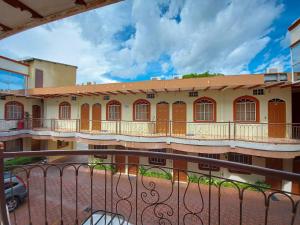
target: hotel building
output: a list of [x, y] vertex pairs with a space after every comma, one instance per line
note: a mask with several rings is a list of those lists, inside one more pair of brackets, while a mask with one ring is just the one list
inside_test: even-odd
[[[1, 57], [1, 70], [20, 76], [24, 86], [24, 90], [5, 90], [1, 91], [0, 110], [0, 140], [5, 151], [28, 150], [36, 151], [46, 149], [100, 149], [140, 149], [154, 151], [197, 155], [299, 173], [300, 169], [300, 113], [294, 109], [299, 105], [299, 85], [291, 81], [291, 73], [277, 73], [221, 76], [201, 78], [162, 80], [153, 80], [138, 82], [76, 85], [76, 67], [33, 58], [21, 62]], [[194, 171], [202, 171], [207, 169], [207, 165], [190, 163], [184, 161], [117, 155], [112, 158], [101, 155], [102, 160], [117, 163], [119, 172], [136, 174], [136, 167], [125, 166], [121, 163], [134, 163], [160, 165]], [[215, 167], [213, 173], [221, 177], [253, 183], [261, 181], [286, 191], [300, 192], [300, 183], [293, 182]], [[186, 173], [179, 173], [180, 180], [187, 181]], [[51, 156], [50, 161], [58, 160]]]

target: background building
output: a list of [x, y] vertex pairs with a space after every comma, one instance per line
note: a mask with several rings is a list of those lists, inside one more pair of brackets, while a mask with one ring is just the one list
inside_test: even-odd
[[300, 79], [300, 18], [298, 18], [288, 29], [290, 33], [291, 41], [290, 45], [291, 51], [291, 57], [292, 69], [294, 77], [294, 81], [299, 81]]

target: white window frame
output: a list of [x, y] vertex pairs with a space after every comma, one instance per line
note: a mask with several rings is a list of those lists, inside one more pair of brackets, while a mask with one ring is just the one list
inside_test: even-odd
[[120, 120], [121, 118], [121, 105], [119, 104], [109, 104], [108, 107], [108, 120], [113, 121]]
[[150, 112], [150, 104], [148, 103], [139, 103], [135, 104], [135, 120], [138, 121], [148, 121], [150, 118], [149, 114]]
[[23, 119], [23, 108], [21, 104], [14, 102], [9, 102], [8, 104], [7, 102], [6, 109], [7, 110], [6, 113], [7, 113], [6, 118], [8, 120], [18, 120]]
[[215, 120], [214, 115], [215, 117], [214, 107], [215, 109], [215, 103], [209, 100], [202, 99], [204, 100], [199, 100], [199, 102], [196, 102], [195, 105], [195, 121], [206, 121], [208, 122], [213, 121]]
[[[256, 102], [248, 99], [241, 99], [237, 102], [236, 103], [236, 121], [239, 122], [256, 122], [257, 118], [256, 117], [257, 108], [256, 107]], [[248, 118], [249, 116], [249, 120]]]

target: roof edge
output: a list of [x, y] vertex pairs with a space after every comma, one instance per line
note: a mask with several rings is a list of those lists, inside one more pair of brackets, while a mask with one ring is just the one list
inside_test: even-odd
[[33, 58], [29, 58], [21, 60], [19, 61], [24, 62], [39, 61], [47, 62], [49, 63], [58, 64], [66, 66], [78, 68], [77, 66], [63, 63], [52, 61], [38, 58], [32, 57]]

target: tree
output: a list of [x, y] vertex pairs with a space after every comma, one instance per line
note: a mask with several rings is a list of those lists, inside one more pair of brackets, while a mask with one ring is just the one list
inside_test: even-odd
[[224, 76], [224, 74], [218, 73], [210, 73], [209, 71], [205, 71], [207, 72], [196, 74], [198, 73], [192, 73], [183, 75], [182, 78], [184, 79], [195, 78], [210, 77], [220, 76]]

